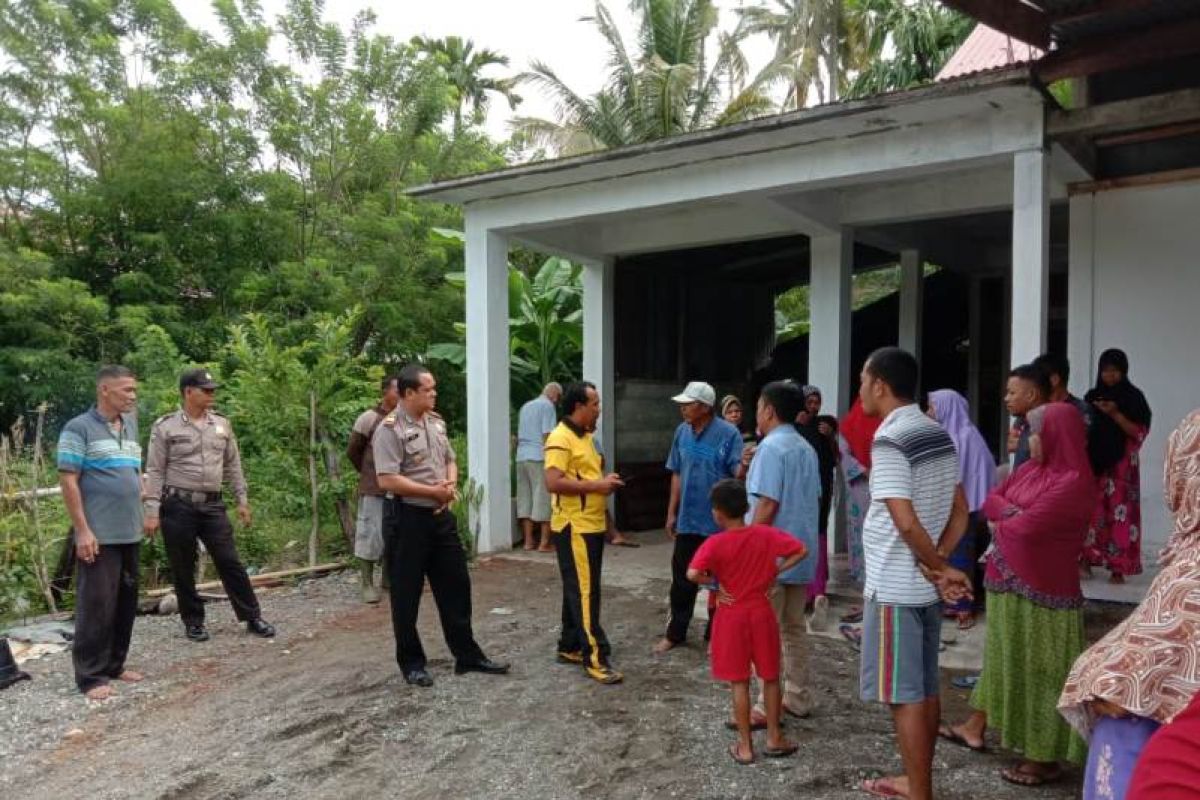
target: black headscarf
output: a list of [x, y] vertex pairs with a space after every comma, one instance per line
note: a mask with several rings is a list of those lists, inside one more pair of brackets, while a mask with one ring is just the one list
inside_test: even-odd
[[[802, 437], [806, 439], [816, 452], [821, 488], [821, 496], [819, 504], [819, 526], [822, 531], [826, 530], [832, 496], [833, 476], [837, 461], [837, 453], [834, 448], [833, 438], [820, 434], [819, 427], [820, 416], [807, 414], [808, 424], [795, 423], [795, 427]], [[821, 392], [816, 386], [804, 385], [802, 389], [805, 400], [814, 395], [820, 396]]]
[[[1148, 429], [1152, 420], [1152, 412], [1144, 395], [1128, 378], [1129, 364], [1127, 355], [1119, 349], [1109, 349], [1100, 355], [1095, 386], [1085, 396], [1085, 401], [1090, 405], [1097, 401], [1107, 400], [1115, 403], [1121, 414], [1134, 423]], [[1089, 439], [1089, 458], [1098, 474], [1107, 471], [1117, 464], [1124, 455], [1126, 446], [1126, 434], [1109, 416], [1098, 411], [1093, 414], [1092, 430]], [[1122, 379], [1111, 387], [1104, 384], [1101, 375], [1106, 367], [1113, 367], [1122, 373]]]

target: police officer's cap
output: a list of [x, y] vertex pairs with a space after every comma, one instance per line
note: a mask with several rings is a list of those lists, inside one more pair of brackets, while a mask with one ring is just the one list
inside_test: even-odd
[[215, 389], [220, 385], [214, 381], [212, 374], [208, 370], [201, 368], [186, 370], [181, 376], [179, 385], [181, 392], [188, 388], [211, 389]]

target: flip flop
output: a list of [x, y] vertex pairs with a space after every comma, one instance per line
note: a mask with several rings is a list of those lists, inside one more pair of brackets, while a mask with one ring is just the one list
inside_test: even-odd
[[1051, 772], [1047, 774], [1037, 774], [1024, 771], [1018, 765], [1000, 770], [1000, 777], [1007, 782], [1014, 785], [1030, 788], [1052, 784], [1062, 779], [1064, 773], [1062, 769], [1057, 767]]
[[950, 726], [943, 722], [939, 727], [938, 733], [938, 737], [951, 743], [977, 753], [987, 753], [987, 748], [985, 743], [977, 746], [970, 743]]
[[966, 676], [959, 676], [952, 679], [951, 682], [952, 687], [960, 689], [974, 689], [980, 679], [980, 675], [968, 675]]
[[850, 624], [844, 623], [839, 626], [839, 632], [853, 647], [858, 652], [861, 648], [861, 644], [862, 632], [860, 628]]
[[799, 751], [799, 744], [791, 743], [782, 747], [768, 747], [764, 749], [764, 755], [769, 758], [781, 758], [788, 757]]
[[629, 540], [622, 541], [615, 541], [611, 543], [614, 546], [624, 547], [631, 548], [640, 548], [641, 544], [637, 542]]
[[888, 798], [906, 798], [909, 796], [896, 789], [889, 778], [872, 779], [864, 780], [860, 787], [865, 792], [875, 797]]
[[755, 764], [755, 759], [753, 755], [748, 759], [742, 758], [738, 752], [738, 744], [733, 742], [730, 746], [728, 751], [730, 755], [737, 764], [744, 766]]

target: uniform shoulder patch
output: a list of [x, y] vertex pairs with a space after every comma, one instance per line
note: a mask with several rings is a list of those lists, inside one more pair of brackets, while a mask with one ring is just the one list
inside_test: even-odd
[[382, 425], [391, 428], [395, 426], [397, 420], [397, 416], [395, 412], [391, 412], [383, 418]]

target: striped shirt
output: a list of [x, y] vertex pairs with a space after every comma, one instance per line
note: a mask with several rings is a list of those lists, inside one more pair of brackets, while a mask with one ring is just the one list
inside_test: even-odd
[[896, 528], [885, 501], [889, 499], [906, 499], [912, 502], [917, 518], [935, 543], [949, 521], [958, 480], [958, 457], [952, 440], [945, 430], [913, 404], [900, 407], [889, 414], [877, 431], [871, 448], [872, 468], [870, 474], [871, 504], [864, 523], [863, 544], [866, 567], [865, 597], [880, 604], [903, 606], [927, 606], [939, 601], [938, 591], [921, 573], [915, 556]]
[[141, 450], [138, 440], [138, 430], [133, 415], [123, 415], [121, 429], [114, 431], [107, 420], [94, 408], [70, 420], [61, 431], [57, 451], [57, 468], [59, 472], [77, 473], [85, 519], [100, 544], [132, 544], [142, 540], [142, 518]]

